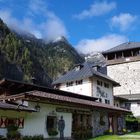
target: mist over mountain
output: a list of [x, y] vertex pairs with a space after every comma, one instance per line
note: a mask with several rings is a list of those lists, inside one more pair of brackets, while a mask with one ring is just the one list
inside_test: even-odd
[[53, 80], [67, 71], [76, 64], [84, 61], [84, 58], [80, 56], [76, 50], [72, 47], [65, 37], [59, 37], [49, 42], [46, 41], [41, 39], [37, 39], [34, 35], [31, 34], [26, 32], [24, 33], [17, 33], [14, 31], [9, 29], [5, 23], [0, 19], [0, 61], [0, 78], [4, 77], [28, 82], [32, 82], [32, 79], [36, 79], [34, 80], [36, 84], [47, 85], [49, 86], [52, 81]]

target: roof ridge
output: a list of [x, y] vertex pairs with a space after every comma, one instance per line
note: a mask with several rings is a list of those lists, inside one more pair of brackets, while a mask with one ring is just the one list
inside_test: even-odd
[[107, 53], [111, 53], [120, 51], [132, 49], [136, 48], [140, 48], [140, 42], [134, 42], [130, 41], [132, 42], [129, 41], [127, 42], [121, 43], [121, 44], [111, 48], [102, 52], [103, 54]]

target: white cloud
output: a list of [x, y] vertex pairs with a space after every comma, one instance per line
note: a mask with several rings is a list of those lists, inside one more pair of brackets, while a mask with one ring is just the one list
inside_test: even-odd
[[124, 36], [115, 34], [109, 34], [111, 35], [107, 35], [100, 38], [94, 39], [84, 39], [79, 42], [76, 46], [76, 49], [81, 53], [85, 54], [95, 52], [100, 52], [111, 48], [116, 46], [120, 44], [128, 41], [128, 38]]
[[120, 15], [112, 17], [111, 20], [111, 27], [116, 27], [120, 28], [121, 31], [124, 31], [130, 28], [135, 21], [136, 21], [137, 18], [138, 17], [129, 13], [121, 13]]
[[43, 13], [42, 16], [45, 16], [48, 12], [47, 4], [43, 2], [45, 1], [42, 0], [29, 0], [29, 4], [28, 7], [29, 9], [28, 14], [31, 14], [31, 16], [39, 15], [39, 14]]
[[[42, 24], [42, 29], [43, 35], [45, 38], [46, 36], [48, 40], [52, 40], [53, 38], [53, 40], [60, 36], [67, 36], [67, 31], [63, 23], [60, 19], [55, 18], [51, 18], [47, 20], [47, 22]], [[43, 31], [44, 29], [44, 33]]]
[[9, 28], [13, 29], [18, 32], [28, 32], [33, 34], [39, 38], [42, 37], [40, 32], [38, 28], [36, 26], [31, 19], [27, 18], [22, 19], [24, 20], [19, 20], [12, 16], [11, 11], [7, 10], [0, 10], [0, 16], [5, 23], [7, 24]]
[[116, 3], [114, 2], [106, 3], [108, 2], [105, 1], [101, 2], [96, 2], [91, 5], [89, 9], [84, 10], [79, 14], [74, 15], [74, 17], [78, 19], [82, 19], [89, 18], [95, 16], [100, 16], [110, 12], [111, 11], [116, 8]]
[[[30, 0], [29, 3], [27, 13], [25, 13], [26, 16], [21, 20], [18, 19], [13, 16], [11, 11], [9, 10], [0, 10], [0, 16], [3, 20], [10, 28], [15, 30], [18, 32], [28, 32], [33, 34], [38, 38], [42, 38], [50, 40], [57, 38], [59, 36], [63, 36], [67, 37], [68, 35], [66, 28], [63, 22], [60, 18], [55, 15], [55, 13], [49, 10], [43, 0]], [[42, 17], [40, 22], [35, 22], [41, 17]]]
[[37, 15], [44, 16], [46, 20], [40, 24], [40, 28], [42, 35], [43, 38], [50, 40], [54, 39], [60, 36], [66, 36], [64, 37], [68, 36], [68, 34], [65, 26], [63, 22], [60, 18], [55, 15], [55, 13], [49, 10], [48, 9], [46, 3], [45, 4], [43, 0], [30, 0], [29, 8], [31, 13], [32, 13], [33, 16]]

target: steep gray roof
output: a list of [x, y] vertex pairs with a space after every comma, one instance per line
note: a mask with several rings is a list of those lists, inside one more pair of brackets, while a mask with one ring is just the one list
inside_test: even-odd
[[93, 66], [94, 67], [98, 65], [93, 63], [87, 62], [82, 63], [84, 64], [78, 64], [81, 65], [81, 69], [77, 71], [76, 72], [75, 68], [70, 71], [56, 80], [56, 81], [53, 82], [53, 85], [62, 83], [66, 83], [67, 82], [79, 80], [95, 76], [95, 77], [99, 77], [110, 81], [111, 82], [115, 85], [119, 85], [119, 83], [118, 83], [111, 78], [105, 74], [102, 73], [95, 70], [94, 70]]
[[120, 51], [127, 50], [131, 49], [140, 48], [140, 42], [127, 42], [122, 44], [121, 44], [108, 50], [104, 51], [103, 54], [111, 53]]

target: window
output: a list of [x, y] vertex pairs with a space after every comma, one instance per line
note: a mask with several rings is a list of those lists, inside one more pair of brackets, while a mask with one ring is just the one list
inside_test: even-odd
[[109, 88], [109, 84], [108, 83], [104, 83], [104, 87], [107, 88]]
[[17, 126], [17, 122], [18, 123], [16, 118], [7, 118], [7, 126], [11, 126], [12, 125]]
[[97, 80], [97, 85], [102, 86], [102, 81]]
[[110, 100], [108, 100], [108, 104], [110, 104]]
[[103, 99], [99, 98], [99, 102], [102, 102], [102, 100]]
[[47, 127], [46, 125], [47, 129], [48, 135], [51, 135], [55, 133], [57, 136], [58, 131], [57, 133], [57, 117], [55, 116], [47, 116], [47, 125], [46, 123]]
[[129, 110], [130, 110], [131, 104], [132, 103], [127, 103], [129, 102], [125, 103], [125, 108]]
[[80, 122], [83, 123], [83, 115], [80, 115]]
[[75, 71], [79, 71], [80, 70], [80, 66], [76, 66], [75, 69]]
[[105, 115], [100, 114], [100, 125], [104, 126], [105, 125], [104, 116]]
[[76, 83], [76, 85], [81, 85], [83, 82], [83, 80], [77, 80]]
[[73, 82], [67, 82], [66, 85], [66, 87], [73, 86]]
[[105, 99], [105, 104], [110, 104], [110, 100]]
[[1, 116], [0, 121], [1, 119], [0, 128], [6, 128], [8, 126], [12, 126], [10, 125], [14, 126], [17, 126], [19, 128], [23, 128], [24, 126], [24, 118], [12, 118], [2, 117]]
[[77, 65], [79, 66], [75, 66], [75, 71], [78, 71], [82, 69], [83, 67], [83, 65]]
[[137, 102], [137, 106], [140, 106], [140, 102]]

